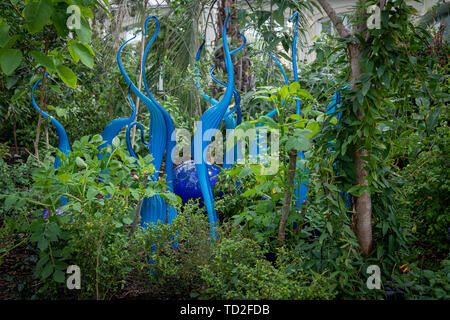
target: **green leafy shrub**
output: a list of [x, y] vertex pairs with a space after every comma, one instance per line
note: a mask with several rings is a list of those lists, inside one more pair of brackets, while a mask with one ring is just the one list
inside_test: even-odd
[[450, 260], [448, 256], [447, 259], [442, 260], [437, 270], [435, 271], [425, 269], [421, 270], [415, 263], [408, 265], [409, 272], [404, 273], [397, 277], [396, 278], [396, 282], [400, 288], [406, 292], [406, 299], [437, 299], [448, 300], [450, 297]]
[[[137, 160], [127, 155], [116, 138], [113, 142], [114, 150], [109, 147], [99, 151], [98, 146], [102, 143], [100, 135], [92, 138], [84, 137], [73, 144], [73, 150], [66, 156], [57, 152], [63, 165], [56, 170], [53, 165], [53, 159], [45, 159], [33, 173], [33, 183], [30, 191], [13, 193], [5, 195], [5, 210], [14, 209], [17, 213], [14, 217], [17, 222], [16, 228], [28, 234], [30, 242], [35, 245], [39, 256], [35, 271], [43, 283], [40, 293], [61, 292], [65, 287], [65, 271], [68, 265], [73, 264], [80, 266], [82, 276], [81, 297], [105, 298], [114, 294], [131, 270], [146, 262], [143, 237], [131, 231], [138, 201], [157, 193], [173, 204], [178, 200], [175, 195], [165, 191], [163, 184], [159, 181], [153, 182], [148, 179], [154, 171], [150, 156]], [[21, 211], [23, 203], [31, 203], [39, 208], [31, 213]], [[62, 207], [60, 202], [65, 196], [68, 202]], [[104, 156], [103, 161], [98, 158], [99, 152]]]
[[319, 274], [307, 275], [301, 268], [301, 259], [290, 257], [283, 249], [278, 253], [277, 262], [273, 265], [265, 259], [264, 252], [256, 241], [246, 238], [229, 238], [222, 240], [215, 245], [210, 264], [202, 266], [202, 277], [207, 286], [200, 298], [223, 299], [332, 299], [335, 294], [330, 288], [324, 276]]
[[[171, 225], [165, 224], [152, 225], [146, 230], [139, 233], [144, 237], [146, 245], [146, 250], [149, 254], [149, 258], [154, 262], [151, 266], [152, 274], [143, 284], [151, 287], [159, 293], [158, 298], [166, 297], [169, 298], [184, 298], [189, 297], [192, 291], [201, 290], [203, 282], [201, 278], [200, 266], [207, 264], [210, 258], [212, 250], [212, 243], [209, 224], [204, 208], [199, 209], [198, 201], [191, 200], [181, 208], [176, 218], [173, 220]], [[156, 247], [151, 254], [151, 249], [156, 243]]]
[[415, 226], [413, 227], [417, 232], [421, 242], [433, 245], [436, 249], [449, 249], [450, 247], [447, 237], [450, 226], [450, 183], [450, 161], [448, 156], [450, 152], [448, 129], [445, 125], [438, 129], [438, 135], [434, 138], [434, 142], [430, 147], [430, 149], [420, 153], [414, 161], [405, 168], [402, 173], [403, 180], [403, 190], [405, 195], [404, 208], [409, 214]]

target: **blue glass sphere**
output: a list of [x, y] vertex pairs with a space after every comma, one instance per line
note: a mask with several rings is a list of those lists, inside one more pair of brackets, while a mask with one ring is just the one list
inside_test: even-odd
[[[174, 191], [177, 195], [181, 197], [185, 204], [189, 199], [193, 199], [202, 198], [202, 195], [194, 161], [190, 160], [179, 164], [174, 170]], [[211, 164], [207, 164], [208, 172], [212, 188], [214, 189], [215, 183], [216, 185], [218, 179], [218, 175], [221, 171], [220, 167]]]

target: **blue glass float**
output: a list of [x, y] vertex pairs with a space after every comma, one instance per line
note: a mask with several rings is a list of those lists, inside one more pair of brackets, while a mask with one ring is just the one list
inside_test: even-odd
[[[190, 199], [194, 199], [201, 198], [202, 194], [196, 170], [195, 162], [193, 160], [189, 160], [178, 165], [174, 170], [174, 192], [182, 198], [183, 203], [185, 203]], [[207, 164], [208, 176], [213, 189], [218, 179], [218, 175], [221, 171], [220, 167], [211, 164]]]

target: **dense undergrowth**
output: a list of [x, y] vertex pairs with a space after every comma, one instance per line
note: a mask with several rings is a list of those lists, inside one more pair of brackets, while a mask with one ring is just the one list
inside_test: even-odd
[[[53, 156], [42, 161], [39, 168], [31, 157], [25, 162], [6, 163], [11, 158], [4, 154], [1, 163], [2, 187], [6, 194], [2, 208], [1, 257], [2, 282], [16, 285], [8, 285], [3, 298], [87, 298], [110, 299], [119, 298], [190, 299], [353, 299], [392, 298], [391, 291], [384, 291], [389, 287], [401, 290], [406, 298], [448, 298], [449, 263], [446, 221], [448, 207], [434, 184], [443, 178], [440, 188], [445, 188], [448, 167], [428, 162], [430, 172], [423, 179], [420, 174], [411, 174], [417, 166], [427, 166], [422, 157], [397, 172], [397, 190], [392, 196], [400, 202], [392, 227], [378, 222], [380, 235], [389, 235], [391, 228], [401, 234], [402, 244], [387, 242], [386, 252], [376, 249], [370, 257], [361, 256], [351, 225], [351, 218], [345, 214], [338, 216], [322, 213], [321, 191], [314, 186], [318, 181], [310, 180], [312, 194], [307, 212], [291, 212], [285, 247], [279, 248], [275, 245], [276, 227], [280, 218], [266, 208], [270, 201], [240, 192], [229, 192], [217, 200], [217, 209], [222, 221], [217, 240], [211, 240], [209, 225], [203, 208], [193, 201], [181, 206], [172, 195], [166, 198], [179, 208], [179, 215], [172, 225], [162, 224], [145, 229], [133, 226], [135, 211], [142, 197], [164, 189], [158, 183], [145, 188], [142, 180], [152, 172], [152, 168], [138, 165], [122, 151], [123, 146], [117, 145], [116, 152], [120, 156], [111, 161], [109, 174], [100, 174], [102, 163], [97, 157], [98, 138], [86, 137], [75, 143], [73, 152], [66, 158], [60, 155], [67, 165], [57, 170], [53, 169]], [[65, 286], [65, 269], [73, 263], [82, 268], [82, 290], [69, 291]], [[369, 264], [382, 265], [382, 290], [368, 290], [366, 269]], [[433, 148], [427, 153], [428, 159], [445, 162], [445, 145]], [[57, 211], [62, 194], [70, 195], [63, 212]], [[250, 170], [241, 187], [247, 186], [257, 176]], [[233, 175], [224, 176], [230, 186], [234, 184]], [[254, 210], [250, 205], [253, 200], [258, 204]], [[413, 175], [415, 184], [409, 182]]]

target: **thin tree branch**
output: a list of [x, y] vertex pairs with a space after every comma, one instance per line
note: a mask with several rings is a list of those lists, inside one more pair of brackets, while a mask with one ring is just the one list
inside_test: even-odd
[[342, 20], [328, 2], [327, 0], [317, 0], [317, 1], [321, 6], [327, 14], [328, 16], [332, 21], [336, 29], [341, 37], [347, 39], [353, 37], [353, 35], [344, 25]]

